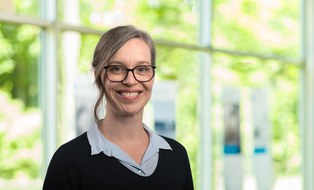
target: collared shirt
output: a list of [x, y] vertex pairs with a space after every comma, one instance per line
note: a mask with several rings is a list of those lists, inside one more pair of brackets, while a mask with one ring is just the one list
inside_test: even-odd
[[158, 155], [159, 149], [165, 149], [172, 150], [169, 144], [161, 137], [151, 130], [144, 124], [143, 125], [144, 129], [146, 130], [149, 136], [149, 144], [145, 152], [140, 164], [138, 164], [127, 154], [119, 147], [115, 144], [105, 138], [96, 125], [92, 126], [87, 132], [88, 141], [91, 147], [91, 155], [95, 155], [103, 152], [107, 156], [116, 158], [118, 161], [133, 172], [141, 176], [150, 176], [155, 170], [157, 166], [159, 154]]

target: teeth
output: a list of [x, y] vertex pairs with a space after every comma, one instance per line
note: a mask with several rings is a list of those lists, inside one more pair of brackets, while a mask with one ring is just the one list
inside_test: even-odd
[[138, 92], [124, 92], [120, 94], [123, 96], [134, 96], [138, 95]]

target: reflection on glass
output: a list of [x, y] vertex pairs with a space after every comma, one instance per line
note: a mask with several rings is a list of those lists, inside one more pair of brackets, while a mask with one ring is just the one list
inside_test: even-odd
[[41, 115], [38, 104], [38, 62], [40, 51], [39, 38], [40, 29], [35, 27], [24, 25], [15, 26], [3, 24], [0, 24], [0, 103], [1, 107], [0, 112], [0, 189], [39, 189], [40, 185], [40, 173], [42, 157], [42, 145], [40, 132], [41, 126]]

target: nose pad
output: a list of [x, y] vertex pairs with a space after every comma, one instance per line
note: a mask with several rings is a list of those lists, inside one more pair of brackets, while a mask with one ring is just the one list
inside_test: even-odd
[[127, 74], [125, 78], [122, 82], [125, 83], [137, 83], [138, 82], [135, 77], [133, 72], [130, 70], [127, 72]]

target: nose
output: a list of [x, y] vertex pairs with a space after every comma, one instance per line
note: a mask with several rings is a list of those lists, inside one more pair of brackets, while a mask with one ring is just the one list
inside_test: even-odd
[[137, 84], [138, 82], [135, 78], [135, 77], [132, 70], [128, 70], [127, 72], [127, 76], [126, 77], [122, 82], [123, 84], [132, 85]]

